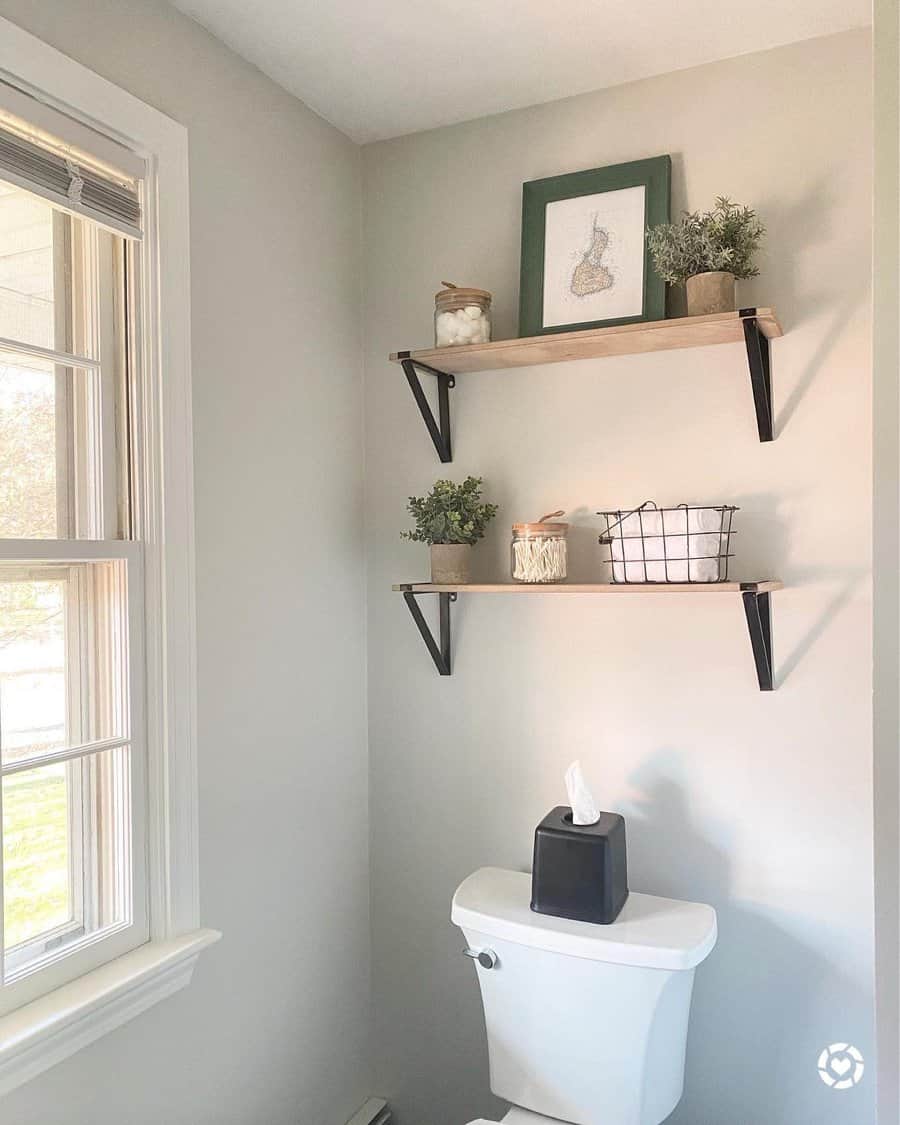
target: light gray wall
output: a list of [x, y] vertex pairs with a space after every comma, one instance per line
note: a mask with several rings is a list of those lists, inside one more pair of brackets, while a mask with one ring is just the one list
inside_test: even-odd
[[[627, 814], [634, 889], [709, 900], [720, 910], [721, 945], [698, 976], [686, 1092], [676, 1125], [873, 1125], [872, 1082], [838, 1098], [817, 1081], [813, 1058], [826, 1041], [851, 1038], [872, 1058], [872, 750], [871, 727], [869, 216], [871, 125], [868, 36], [863, 32], [812, 42], [365, 149], [367, 207], [365, 277], [360, 279], [358, 150], [195, 26], [154, 0], [0, 0], [0, 12], [186, 124], [191, 134], [193, 308], [199, 591], [203, 921], [225, 930], [225, 941], [202, 960], [192, 987], [4, 1100], [0, 1118], [22, 1124], [340, 1125], [372, 1090], [392, 1097], [400, 1125], [455, 1125], [492, 1110], [477, 989], [446, 914], [456, 882], [482, 862], [528, 868], [532, 826], [561, 797], [561, 770], [580, 754], [605, 805]], [[426, 574], [425, 552], [399, 542], [405, 498], [442, 474], [389, 349], [428, 343], [432, 293], [443, 276], [496, 292], [496, 336], [515, 335], [520, 187], [522, 180], [669, 151], [675, 160], [673, 209], [706, 205], [718, 190], [759, 205], [771, 227], [763, 278], [742, 288], [741, 303], [776, 304], [789, 334], [774, 347], [777, 443], [756, 444], [744, 360], [733, 348], [465, 378], [454, 393], [455, 477], [483, 472], [503, 512], [478, 561], [483, 575], [505, 577], [509, 523], [562, 504], [576, 512], [575, 577], [595, 578], [592, 510], [643, 499], [735, 498], [742, 506], [739, 572], [778, 572], [792, 587], [774, 600], [779, 692], [757, 694], [738, 604], [462, 599], [454, 612], [456, 674], [439, 681], [390, 582]], [[376, 1076], [368, 1068], [368, 841], [364, 706], [359, 281], [365, 281], [372, 853]], [[883, 801], [881, 849], [892, 838]], [[284, 186], [264, 182], [261, 169], [283, 175]], [[318, 825], [340, 824], [323, 846]]]
[[[720, 946], [698, 973], [684, 1101], [671, 1120], [678, 1125], [873, 1125], [874, 1083], [836, 1095], [817, 1079], [818, 1050], [837, 1039], [855, 1042], [872, 1061], [873, 952], [871, 644], [871, 42], [865, 31], [813, 41], [364, 149], [369, 672], [376, 1088], [396, 1105], [398, 1125], [456, 1125], [500, 1109], [488, 1092], [485, 1044], [476, 982], [447, 914], [453, 889], [483, 863], [529, 869], [533, 826], [563, 795], [563, 768], [581, 756], [603, 806], [626, 814], [633, 889], [711, 902], [720, 914]], [[709, 205], [721, 191], [758, 206], [770, 227], [762, 277], [740, 287], [740, 303], [777, 306], [787, 333], [773, 348], [777, 442], [763, 447], [756, 438], [745, 358], [736, 346], [461, 377], [452, 395], [455, 463], [440, 467], [390, 350], [429, 344], [433, 294], [442, 278], [495, 292], [497, 338], [515, 335], [522, 181], [667, 152], [674, 157], [673, 211]], [[465, 598], [454, 608], [454, 676], [439, 679], [391, 581], [426, 577], [426, 550], [400, 541], [406, 499], [444, 474], [459, 478], [482, 473], [501, 516], [476, 556], [480, 576], [507, 577], [509, 524], [564, 506], [576, 525], [573, 578], [598, 578], [595, 510], [656, 498], [663, 502], [733, 500], [740, 505], [737, 575], [783, 577], [789, 588], [774, 598], [777, 692], [758, 693], [738, 599]]]
[[874, 543], [874, 825], [879, 1122], [892, 1123], [900, 1120], [898, 996], [898, 963], [900, 939], [898, 912], [900, 837], [898, 830], [898, 746], [900, 739], [898, 688], [900, 681], [900, 532], [897, 515], [900, 498], [900, 429], [898, 423], [898, 372], [900, 363], [898, 250], [900, 246], [897, 205], [900, 176], [897, 147], [900, 140], [900, 56], [898, 52], [898, 10], [896, 0], [876, 0], [874, 7], [875, 134], [874, 251]]
[[205, 923], [224, 930], [224, 941], [201, 959], [192, 987], [3, 1100], [0, 1120], [25, 1125], [343, 1125], [368, 1094], [368, 887], [362, 512], [362, 436], [359, 301], [360, 200], [359, 149], [183, 16], [153, 0], [0, 0], [1, 13], [188, 126], [190, 138], [195, 454], [198, 564], [202, 915]]

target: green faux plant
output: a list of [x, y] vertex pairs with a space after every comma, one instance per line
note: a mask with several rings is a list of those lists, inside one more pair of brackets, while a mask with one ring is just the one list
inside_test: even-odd
[[426, 497], [409, 497], [408, 510], [415, 520], [415, 529], [401, 533], [401, 537], [408, 540], [430, 544], [458, 544], [473, 545], [484, 536], [486, 527], [498, 510], [496, 505], [481, 502], [482, 478], [469, 476], [461, 485], [444, 479], [436, 481]]
[[717, 197], [714, 209], [706, 212], [685, 212], [681, 223], [657, 225], [648, 232], [648, 243], [657, 274], [670, 284], [682, 284], [689, 278], [701, 273], [722, 271], [730, 273], [740, 280], [756, 276], [760, 273], [753, 260], [766, 231], [755, 210], [733, 203], [728, 197]]

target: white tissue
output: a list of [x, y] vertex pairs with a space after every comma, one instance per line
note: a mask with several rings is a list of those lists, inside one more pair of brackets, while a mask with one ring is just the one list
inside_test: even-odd
[[568, 768], [565, 775], [565, 782], [569, 803], [572, 809], [573, 823], [577, 825], [590, 825], [596, 823], [600, 817], [600, 811], [595, 804], [593, 796], [584, 777], [580, 761], [576, 760]]

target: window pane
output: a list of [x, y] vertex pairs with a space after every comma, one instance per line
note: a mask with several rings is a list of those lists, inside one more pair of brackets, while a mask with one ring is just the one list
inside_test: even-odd
[[72, 919], [70, 877], [71, 843], [69, 766], [63, 763], [9, 776], [3, 780], [2, 796], [3, 804], [4, 948], [10, 948], [63, 925]]
[[126, 567], [124, 562], [22, 565], [0, 563], [0, 762], [5, 766], [37, 758], [43, 754], [111, 738], [127, 738], [127, 626]]
[[0, 581], [0, 761], [11, 762], [65, 746], [68, 742], [66, 664], [65, 581]]
[[64, 334], [65, 311], [59, 307], [57, 290], [66, 291], [63, 283], [66, 255], [63, 243], [66, 227], [62, 216], [54, 217], [54, 209], [41, 198], [0, 180], [0, 336], [55, 350], [69, 350], [59, 338]]
[[[130, 457], [126, 376], [126, 294], [124, 241], [92, 224], [57, 211], [40, 198], [0, 181], [0, 341], [0, 425], [0, 538], [113, 538], [129, 526], [128, 492], [124, 486]], [[23, 345], [42, 347], [62, 355], [34, 359]], [[64, 365], [72, 355], [90, 357], [79, 366]]]
[[66, 478], [64, 454], [60, 439], [65, 431], [59, 424], [63, 403], [59, 400], [60, 383], [53, 365], [42, 361], [0, 351], [0, 538], [49, 538], [68, 534], [60, 525], [66, 505]]
[[[0, 538], [104, 538], [105, 509], [115, 523], [117, 490], [115, 448], [104, 449], [100, 374], [96, 370], [61, 366], [44, 359], [0, 348]], [[107, 479], [105, 490], [101, 475], [104, 466]]]
[[130, 758], [128, 746], [61, 763], [3, 776], [2, 794], [4, 930], [4, 979], [10, 981], [43, 960], [64, 954], [96, 933], [129, 923], [132, 913]]

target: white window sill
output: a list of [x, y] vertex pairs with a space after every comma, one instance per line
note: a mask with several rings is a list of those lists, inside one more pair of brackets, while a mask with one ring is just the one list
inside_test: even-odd
[[200, 952], [220, 939], [221, 934], [215, 930], [202, 929], [164, 942], [151, 942], [5, 1016], [0, 1019], [0, 1097], [181, 989], [189, 983]]

